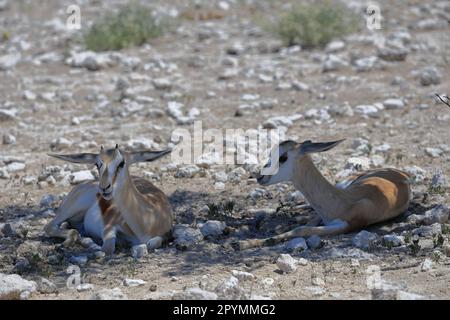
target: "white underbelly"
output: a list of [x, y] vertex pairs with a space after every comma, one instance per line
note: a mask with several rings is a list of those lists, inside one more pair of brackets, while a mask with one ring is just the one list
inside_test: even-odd
[[99, 206], [97, 202], [94, 203], [88, 210], [85, 215], [84, 220], [84, 229], [87, 235], [93, 238], [100, 239], [102, 239], [103, 232], [104, 226], [103, 219], [101, 215], [101, 211]]

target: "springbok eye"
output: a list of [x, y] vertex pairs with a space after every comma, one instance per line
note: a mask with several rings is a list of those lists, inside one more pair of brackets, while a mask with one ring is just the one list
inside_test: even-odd
[[287, 161], [288, 158], [286, 153], [282, 154], [279, 158], [279, 163], [285, 163], [283, 162]]
[[125, 164], [125, 162], [126, 161], [122, 160], [118, 167], [121, 168], [123, 168]]

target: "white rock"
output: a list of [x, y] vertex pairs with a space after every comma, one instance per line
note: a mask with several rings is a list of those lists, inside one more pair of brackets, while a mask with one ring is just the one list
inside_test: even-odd
[[180, 225], [175, 225], [173, 229], [173, 235], [175, 239], [175, 244], [178, 248], [185, 249], [186, 249], [199, 242], [203, 240], [203, 235], [200, 230], [192, 228], [186, 225], [184, 225], [178, 224]]
[[221, 299], [233, 300], [246, 298], [246, 295], [244, 290], [240, 285], [239, 279], [233, 276], [232, 276], [225, 280], [216, 287], [215, 291]]
[[298, 91], [309, 91], [310, 89], [310, 88], [306, 83], [298, 81], [293, 81], [292, 84], [292, 88]]
[[396, 247], [401, 246], [405, 244], [404, 237], [402, 236], [398, 236], [394, 234], [387, 234], [389, 235], [384, 235], [382, 239], [382, 243], [386, 246], [391, 247]]
[[108, 54], [101, 53], [97, 53], [90, 51], [84, 51], [86, 52], [72, 53], [71, 57], [66, 60], [66, 63], [72, 67], [85, 68], [91, 71], [96, 71], [104, 68], [109, 66], [113, 64], [112, 60]]
[[378, 238], [378, 236], [365, 230], [363, 230], [353, 237], [352, 242], [354, 246], [361, 249], [366, 250], [372, 247], [374, 243]]
[[281, 254], [279, 258], [277, 259], [276, 263], [279, 269], [282, 271], [286, 273], [291, 273], [297, 270], [297, 260], [292, 257], [291, 255], [287, 254]]
[[50, 145], [51, 148], [57, 150], [61, 150], [66, 149], [72, 146], [73, 142], [70, 140], [63, 137], [61, 137], [52, 141]]
[[90, 291], [94, 289], [94, 285], [89, 283], [84, 283], [82, 284], [78, 284], [80, 285], [76, 286], [76, 290], [79, 292], [83, 292]]
[[204, 290], [198, 287], [192, 287], [194, 288], [189, 288], [185, 290], [182, 292], [177, 293], [173, 295], [173, 299], [182, 300], [215, 300], [219, 299], [216, 293]]
[[159, 236], [155, 237], [154, 237], [148, 241], [146, 245], [148, 250], [152, 250], [157, 249], [161, 247], [163, 242], [163, 238]]
[[366, 157], [350, 157], [352, 158], [348, 158], [345, 167], [345, 169], [350, 169], [354, 171], [361, 171], [368, 170], [370, 167], [370, 159]]
[[437, 148], [427, 147], [429, 148], [425, 148], [425, 153], [431, 157], [433, 158], [437, 158], [441, 156], [443, 152], [441, 149]]
[[156, 89], [163, 90], [170, 90], [173, 86], [173, 85], [169, 79], [162, 78], [158, 78], [153, 80], [153, 85], [154, 85]]
[[242, 179], [243, 176], [247, 174], [247, 172], [244, 168], [240, 167], [237, 167], [228, 173], [228, 180], [231, 182], [235, 183], [239, 183]]
[[322, 243], [322, 242], [321, 238], [317, 235], [313, 235], [313, 236], [308, 237], [306, 241], [310, 249], [316, 249], [320, 247]]
[[419, 77], [421, 85], [426, 86], [433, 85], [437, 85], [441, 83], [441, 79], [442, 77], [436, 67], [428, 67], [418, 71], [420, 72]]
[[323, 72], [337, 71], [338, 70], [348, 65], [348, 63], [338, 56], [333, 54], [330, 54], [326, 59], [323, 64], [322, 67]]
[[194, 121], [200, 113], [200, 111], [196, 108], [191, 108], [186, 116], [184, 112], [183, 113], [184, 106], [183, 104], [175, 101], [169, 101], [167, 105], [167, 111], [168, 115], [172, 117], [176, 120], [177, 124], [183, 125], [184, 124], [190, 124], [194, 122]]
[[210, 220], [203, 224], [203, 225], [200, 230], [204, 237], [211, 236], [216, 236], [221, 235], [226, 227], [226, 223], [222, 221], [214, 220]]
[[147, 255], [148, 255], [148, 251], [147, 246], [146, 244], [141, 244], [137, 245], [134, 245], [131, 249], [131, 253], [132, 257], [136, 259], [140, 259]]
[[80, 255], [82, 256], [73, 256], [70, 258], [70, 262], [77, 265], [81, 266], [85, 266], [86, 265], [88, 261], [88, 257], [84, 255]]
[[116, 287], [117, 288], [109, 289], [104, 289], [100, 290], [94, 294], [91, 298], [93, 300], [126, 300], [128, 299], [126, 295], [118, 288]]
[[399, 300], [424, 300], [425, 298], [424, 296], [412, 293], [406, 292], [407, 291], [398, 290], [397, 292], [396, 299]]
[[134, 287], [141, 286], [147, 283], [147, 282], [141, 279], [135, 279], [125, 278], [123, 281], [123, 285], [127, 287]]
[[243, 271], [233, 270], [232, 271], [232, 275], [241, 281], [247, 281], [254, 280], [256, 277], [251, 273]]
[[429, 225], [436, 223], [447, 223], [449, 219], [449, 208], [441, 204], [440, 204], [425, 212], [423, 219], [424, 224]]
[[17, 109], [0, 109], [0, 121], [7, 121], [16, 119], [17, 115]]
[[40, 202], [40, 206], [44, 207], [48, 207], [53, 205], [58, 199], [55, 195], [50, 194], [46, 194], [41, 198]]
[[294, 238], [287, 242], [285, 246], [287, 250], [292, 251], [303, 251], [308, 249], [308, 246], [304, 238], [300, 237], [296, 238]]
[[432, 177], [431, 182], [431, 187], [434, 188], [443, 188], [447, 187], [447, 179], [442, 170], [438, 170]]
[[429, 270], [433, 269], [434, 264], [433, 261], [427, 258], [422, 262], [422, 263], [420, 267], [421, 271], [431, 271]]
[[74, 172], [69, 175], [69, 182], [74, 185], [86, 181], [91, 181], [95, 180], [95, 178], [91, 172], [92, 171], [87, 170], [84, 170], [80, 171]]
[[23, 279], [22, 277], [16, 274], [6, 274], [0, 273], [0, 300], [15, 300], [20, 299], [29, 295], [29, 293], [32, 293], [36, 291], [38, 286], [37, 286], [36, 282]]
[[10, 134], [4, 134], [2, 140], [3, 144], [8, 145], [16, 143], [16, 137], [14, 135]]
[[379, 65], [379, 61], [378, 57], [374, 56], [370, 56], [368, 57], [361, 58], [354, 61], [353, 60], [353, 65], [354, 65], [357, 72], [366, 72], [371, 71], [378, 63]]
[[4, 55], [0, 57], [0, 70], [4, 70], [3, 71], [12, 69], [16, 64], [20, 61], [21, 57], [20, 53], [14, 53], [10, 54]]
[[19, 172], [25, 170], [26, 166], [25, 163], [19, 162], [12, 162], [6, 166], [6, 170], [10, 173]]
[[402, 99], [388, 99], [384, 101], [383, 104], [386, 109], [400, 109], [404, 108], [405, 105]]
[[426, 171], [423, 169], [417, 166], [409, 166], [404, 168], [404, 171], [411, 175], [412, 175], [413, 181], [416, 183], [420, 183], [424, 181], [426, 176]]
[[373, 117], [376, 117], [380, 109], [373, 105], [359, 105], [354, 108], [354, 111], [361, 114], [366, 115]]
[[193, 165], [188, 165], [183, 167], [179, 169], [178, 170], [175, 175], [175, 178], [191, 178], [200, 171], [200, 168], [198, 166], [191, 164]]
[[337, 40], [336, 40], [328, 43], [325, 49], [326, 54], [327, 53], [331, 53], [340, 51], [344, 49], [345, 47], [345, 42]]

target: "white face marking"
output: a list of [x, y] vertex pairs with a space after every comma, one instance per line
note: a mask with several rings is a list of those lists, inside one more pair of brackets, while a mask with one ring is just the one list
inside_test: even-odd
[[107, 164], [101, 160], [101, 155], [97, 166], [99, 169], [100, 182], [99, 185], [99, 192], [105, 200], [110, 200], [113, 198], [115, 187], [120, 179], [123, 179], [124, 175], [123, 172], [125, 169], [125, 160], [119, 151], [115, 151], [114, 158]]
[[296, 158], [296, 154], [295, 153], [299, 152], [294, 148], [290, 147], [286, 145], [280, 145], [278, 151], [278, 159], [269, 160], [265, 167], [271, 166], [274, 167], [273, 161], [277, 161], [278, 170], [275, 174], [271, 175], [263, 175], [258, 178], [258, 183], [262, 185], [270, 185], [286, 181], [291, 181], [294, 167], [294, 163]]

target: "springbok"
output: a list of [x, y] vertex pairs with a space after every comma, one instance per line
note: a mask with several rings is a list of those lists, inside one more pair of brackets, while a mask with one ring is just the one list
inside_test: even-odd
[[[173, 219], [171, 207], [167, 197], [163, 192], [146, 179], [130, 176], [129, 166], [134, 163], [155, 160], [171, 152], [170, 148], [160, 151], [151, 151], [125, 152], [117, 146], [114, 148], [106, 150], [102, 146], [99, 154], [90, 153], [70, 154], [66, 155], [54, 154], [49, 155], [68, 162], [87, 164], [95, 164], [99, 172], [99, 181], [86, 182], [75, 186], [65, 198], [57, 211], [54, 219], [45, 227], [45, 231], [49, 236], [62, 238], [66, 239], [65, 243], [72, 243], [79, 240], [79, 234], [77, 230], [84, 230], [85, 234], [95, 239], [103, 241], [102, 250], [109, 255], [115, 251], [116, 237], [118, 232], [133, 244], [146, 244], [153, 238], [159, 236], [164, 238], [171, 231]], [[59, 226], [66, 221], [77, 229], [63, 229]]]
[[[410, 198], [409, 175], [399, 170], [393, 169], [380, 169], [368, 171], [351, 177], [335, 186], [330, 183], [319, 171], [314, 164], [310, 156], [311, 153], [328, 151], [344, 140], [314, 143], [309, 140], [301, 143], [290, 141], [285, 141], [278, 145], [278, 172], [273, 175], [258, 175], [257, 182], [264, 186], [278, 183], [284, 181], [291, 181], [294, 185], [303, 195], [318, 216], [304, 226], [300, 226], [292, 230], [269, 238], [241, 241], [235, 244], [239, 250], [273, 244], [295, 237], [305, 237], [313, 235], [334, 235], [348, 232], [366, 227], [370, 225], [388, 220], [398, 216], [408, 208]], [[265, 168], [271, 165], [270, 160], [265, 166]]]

